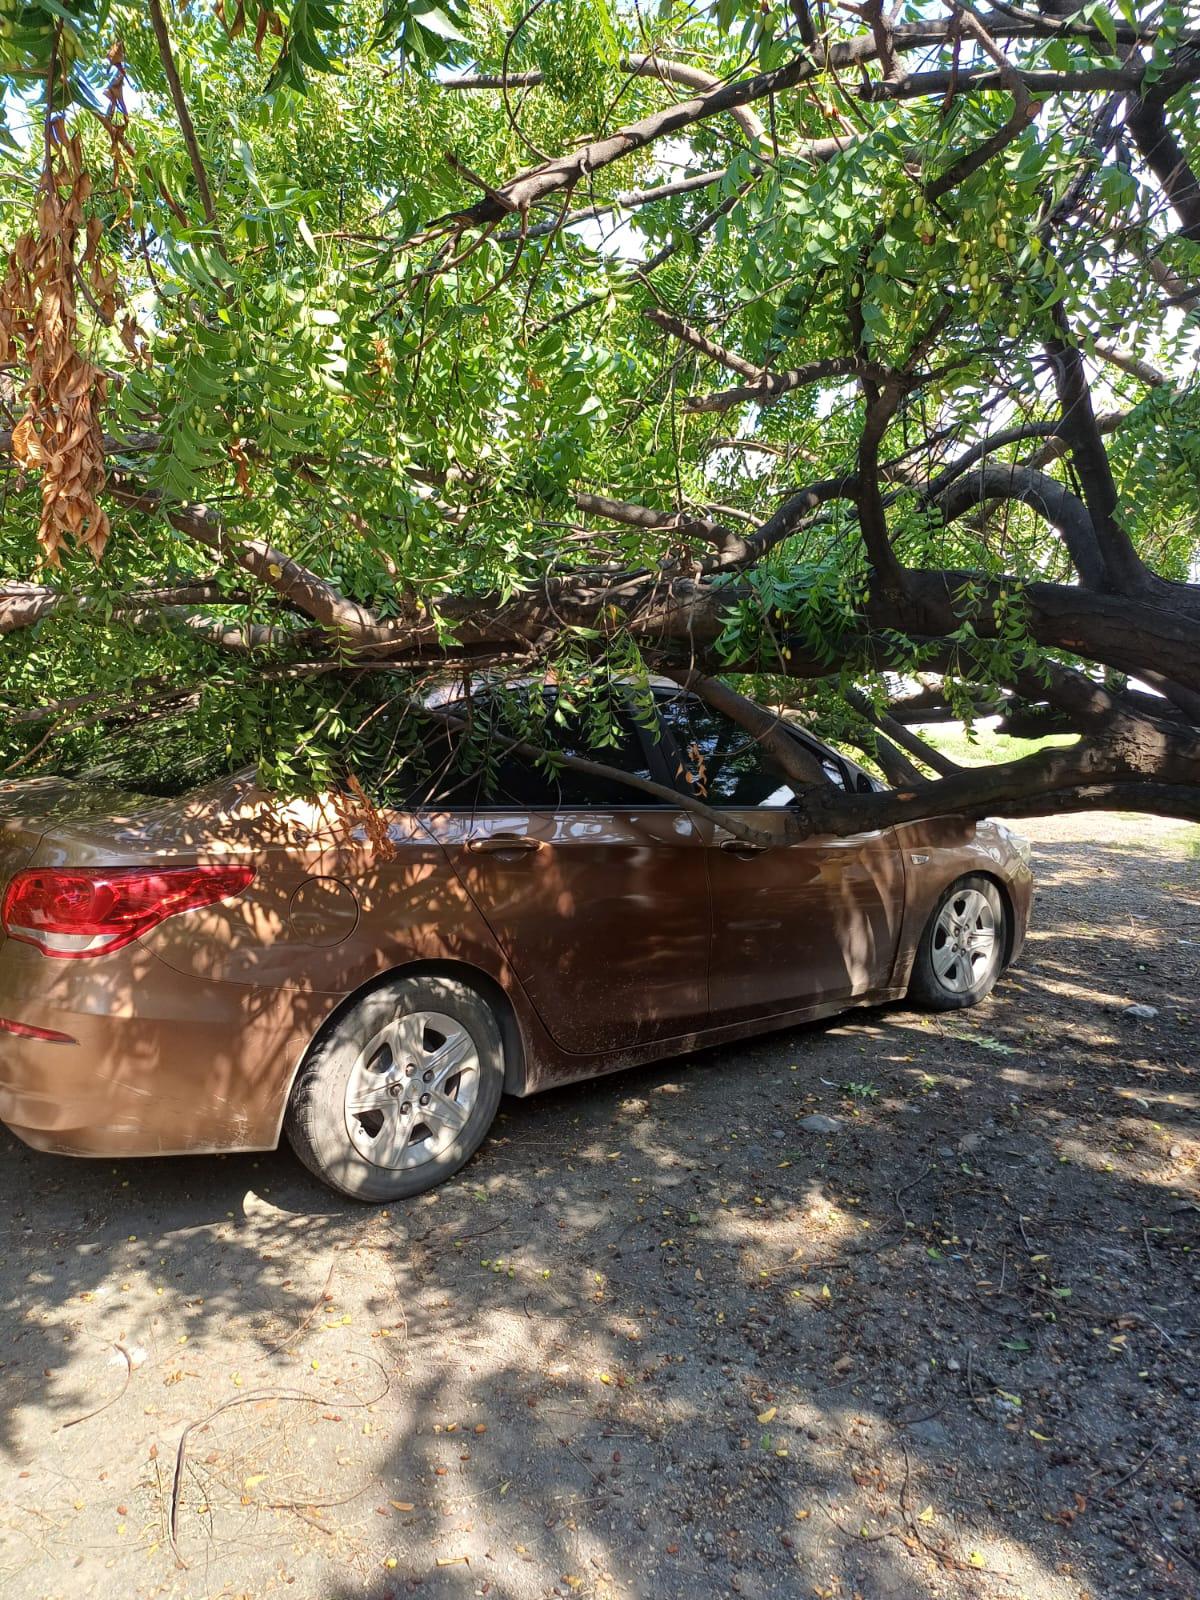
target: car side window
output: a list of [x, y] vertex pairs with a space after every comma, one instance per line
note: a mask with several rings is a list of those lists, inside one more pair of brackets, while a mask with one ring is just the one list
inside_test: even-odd
[[[696, 698], [674, 697], [659, 702], [660, 717], [675, 739], [683, 762], [682, 779], [693, 794], [716, 807], [743, 808], [781, 808], [795, 800], [798, 788], [752, 736], [733, 721]], [[844, 788], [844, 777], [827, 755], [817, 757], [830, 783]]]
[[831, 785], [844, 790], [848, 788], [846, 773], [846, 769], [831, 756], [822, 754], [819, 758], [822, 769]]
[[[431, 719], [427, 734], [383, 788], [384, 803], [400, 809], [476, 810], [503, 807], [523, 809], [623, 809], [657, 803], [650, 797], [618, 780], [562, 766], [551, 768], [509, 746], [523, 731], [509, 725], [486, 704], [477, 703], [472, 714], [476, 730], [470, 740]], [[527, 734], [529, 741], [559, 756], [580, 757], [648, 779], [652, 776], [643, 743], [631, 719], [619, 715], [615, 725], [616, 744], [593, 744], [580, 716], [557, 716], [554, 690], [545, 690], [547, 716], [538, 720], [536, 733]]]

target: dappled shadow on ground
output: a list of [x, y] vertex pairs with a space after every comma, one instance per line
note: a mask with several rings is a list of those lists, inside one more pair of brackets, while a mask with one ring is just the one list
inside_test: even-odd
[[[18, 1597], [74, 1588], [126, 1595], [459, 1596], [629, 1596], [1026, 1597], [1031, 1600], [1194, 1595], [1200, 1578], [1197, 1514], [1198, 1302], [1196, 955], [1185, 923], [1200, 916], [1197, 867], [1066, 842], [1042, 850], [1035, 929], [1024, 960], [982, 1009], [937, 1019], [891, 1008], [504, 1106], [492, 1140], [460, 1178], [420, 1202], [384, 1213], [342, 1202], [309, 1179], [288, 1155], [86, 1165], [5, 1148], [0, 1314], [5, 1473], [0, 1585]], [[1123, 1017], [1131, 1000], [1159, 1008], [1148, 1022]], [[803, 1126], [814, 1112], [839, 1119], [825, 1132]]]

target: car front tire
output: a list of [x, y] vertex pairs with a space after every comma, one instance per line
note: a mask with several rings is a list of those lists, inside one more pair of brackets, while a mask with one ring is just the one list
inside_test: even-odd
[[1005, 964], [1009, 933], [1007, 909], [999, 887], [989, 878], [973, 875], [959, 879], [943, 893], [929, 919], [919, 944], [909, 985], [909, 998], [933, 1010], [954, 1010], [976, 1005], [991, 992]]
[[394, 1201], [421, 1194], [450, 1178], [470, 1159], [484, 1139], [498, 1109], [504, 1082], [504, 1051], [500, 1028], [493, 1010], [477, 992], [455, 979], [424, 975], [390, 980], [360, 998], [314, 1042], [299, 1070], [285, 1117], [284, 1129], [295, 1154], [319, 1179], [349, 1197], [374, 1202]]

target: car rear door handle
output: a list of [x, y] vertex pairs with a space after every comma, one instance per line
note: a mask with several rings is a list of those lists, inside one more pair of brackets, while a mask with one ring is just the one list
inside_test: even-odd
[[496, 834], [467, 840], [467, 850], [473, 853], [499, 853], [504, 852], [527, 853], [536, 852], [542, 848], [544, 841], [533, 837], [513, 834]]
[[735, 838], [722, 840], [719, 847], [724, 851], [744, 858], [764, 854], [769, 847]]

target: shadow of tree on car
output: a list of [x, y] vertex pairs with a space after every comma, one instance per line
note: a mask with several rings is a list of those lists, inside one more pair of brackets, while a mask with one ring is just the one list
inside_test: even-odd
[[[1164, 933], [1097, 903], [1089, 922], [1061, 903], [991, 1001], [964, 1015], [934, 1018], [891, 1007], [504, 1105], [491, 1140], [457, 1179], [414, 1204], [379, 1211], [340, 1201], [287, 1155], [83, 1164], [6, 1149], [0, 1328], [6, 1457], [16, 1479], [0, 1551], [5, 1592], [36, 1594], [66, 1579], [169, 1593], [282, 1591], [332, 1600], [399, 1595], [769, 1596], [974, 1597], [1184, 1596], [1194, 1593], [1200, 1549], [1196, 1494], [1196, 1066], [1185, 1026], [1197, 989]], [[1120, 1014], [1140, 959], [1155, 966], [1157, 1019], [1133, 1026]], [[1105, 858], [1071, 847], [1041, 864], [1052, 891]], [[1087, 957], [1098, 929], [1127, 979], [1113, 994]], [[1099, 1001], [1063, 995], [1063, 983], [1091, 986]], [[1169, 864], [1192, 888], [1196, 868]]]

